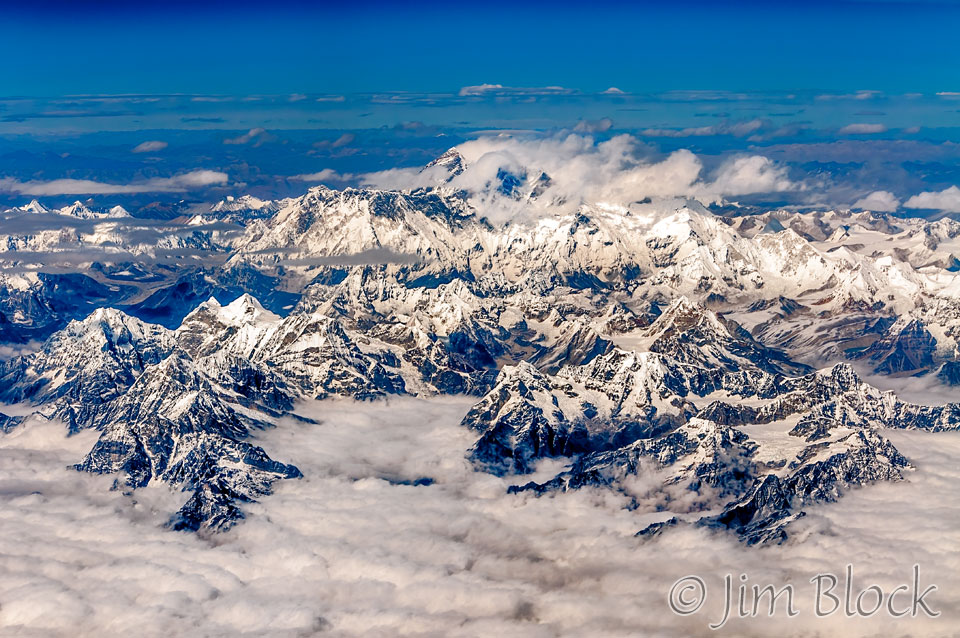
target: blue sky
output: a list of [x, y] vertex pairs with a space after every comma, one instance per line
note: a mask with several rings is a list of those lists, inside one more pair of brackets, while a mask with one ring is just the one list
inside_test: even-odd
[[766, 91], [875, 89], [890, 92], [930, 92], [960, 90], [960, 47], [955, 46], [960, 7], [954, 2], [818, 2], [522, 3], [377, 3], [211, 2], [199, 8], [188, 2], [41, 2], [4, 9], [3, 39], [6, 61], [0, 70], [0, 90], [7, 95], [43, 96], [97, 93], [348, 93], [382, 91], [451, 91], [465, 85], [492, 83], [514, 86], [556, 85], [591, 92], [614, 86], [630, 92], [701, 89]]
[[[228, 177], [189, 194], [140, 192], [114, 197], [133, 209], [160, 200], [207, 200], [250, 192], [267, 197], [299, 194], [307, 185], [296, 176], [326, 172], [343, 176], [422, 165], [451, 146], [492, 133], [545, 137], [587, 134], [598, 143], [620, 134], [633, 137], [642, 153], [655, 159], [681, 148], [697, 153], [708, 169], [740, 154], [762, 155], [788, 167], [794, 180], [810, 187], [765, 204], [847, 205], [880, 188], [903, 200], [919, 192], [944, 190], [960, 183], [960, 48], [955, 45], [960, 9], [958, 2], [680, 2], [422, 3], [184, 2], [63, 2], [36, 0], [0, 6], [3, 62], [0, 66], [0, 203], [23, 203], [28, 191], [48, 193], [57, 202], [98, 193], [98, 186], [82, 193], [58, 180], [151, 184], [203, 169]], [[345, 178], [333, 186], [357, 184]]]

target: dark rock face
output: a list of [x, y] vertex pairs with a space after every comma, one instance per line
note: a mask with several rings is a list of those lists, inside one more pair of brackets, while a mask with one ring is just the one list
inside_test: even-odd
[[[903, 479], [903, 470], [909, 467], [908, 462], [891, 443], [874, 432], [860, 431], [846, 436], [831, 444], [822, 444], [810, 447], [788, 467], [789, 472], [784, 476], [769, 474], [757, 480], [752, 487], [743, 497], [727, 506], [723, 513], [716, 517], [701, 519], [698, 524], [728, 528], [736, 532], [747, 544], [781, 542], [787, 538], [786, 525], [803, 514], [801, 507], [809, 502], [834, 502], [850, 487], [878, 481], [898, 481]], [[837, 452], [831, 450], [838, 447], [842, 450]]]
[[[259, 408], [259, 413], [269, 414], [274, 406], [290, 409], [289, 395], [277, 402], [277, 381], [264, 382], [268, 374], [236, 369], [237, 376], [230, 375], [232, 387], [223, 387], [201, 370], [212, 368], [210, 360], [193, 361], [185, 352], [175, 352], [161, 363], [148, 369], [124, 396], [113, 402], [96, 420], [102, 434], [84, 460], [76, 466], [78, 470], [99, 473], [120, 473], [129, 488], [143, 487], [154, 478], [196, 492], [178, 516], [178, 527], [224, 529], [242, 516], [236, 502], [249, 501], [268, 493], [272, 482], [279, 479], [300, 477], [298, 468], [272, 461], [262, 449], [243, 440], [254, 430], [271, 424], [249, 416], [250, 411], [239, 408]], [[260, 374], [260, 388], [269, 387], [269, 392], [249, 394], [237, 401], [238, 378], [251, 378]], [[270, 405], [257, 404], [264, 397]], [[237, 369], [244, 365], [233, 362]]]
[[78, 273], [55, 274], [47, 273], [37, 273], [35, 282], [24, 288], [0, 287], [0, 334], [6, 342], [25, 343], [31, 340], [43, 340], [72, 321], [81, 318], [98, 308], [120, 303], [136, 290], [132, 287], [104, 285], [84, 274]]
[[861, 352], [856, 354], [854, 358], [870, 361], [875, 372], [880, 374], [915, 373], [923, 373], [929, 371], [935, 364], [934, 356], [936, 349], [936, 340], [919, 320], [905, 322], [897, 322], [883, 336]]

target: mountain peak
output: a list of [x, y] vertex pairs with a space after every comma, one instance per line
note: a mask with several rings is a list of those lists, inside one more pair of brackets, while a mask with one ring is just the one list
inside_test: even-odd
[[32, 199], [27, 205], [19, 207], [21, 211], [30, 213], [41, 214], [50, 212], [48, 208], [43, 205], [36, 199]]
[[271, 322], [279, 320], [279, 316], [265, 309], [261, 303], [256, 298], [249, 294], [245, 293], [229, 304], [221, 308], [220, 316], [234, 323], [254, 323], [264, 321]]

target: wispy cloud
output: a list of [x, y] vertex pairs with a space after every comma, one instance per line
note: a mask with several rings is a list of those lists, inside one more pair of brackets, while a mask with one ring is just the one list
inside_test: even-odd
[[499, 84], [482, 84], [478, 85], [465, 86], [460, 89], [458, 93], [459, 97], [472, 97], [492, 95], [505, 96], [521, 96], [530, 95], [534, 96], [543, 95], [568, 95], [577, 93], [576, 90], [558, 86], [532, 87], [516, 87], [506, 86]]
[[330, 148], [334, 149], [346, 146], [355, 140], [355, 135], [352, 133], [345, 133], [333, 140], [323, 140], [313, 143], [313, 148]]
[[696, 137], [722, 135], [730, 135], [736, 137], [746, 137], [764, 128], [765, 124], [763, 120], [753, 118], [753, 120], [699, 127], [690, 127], [679, 129], [649, 128], [641, 131], [641, 135], [648, 137]]
[[575, 125], [573, 130], [578, 133], [594, 133], [605, 132], [609, 130], [613, 127], [613, 121], [607, 117], [596, 120], [581, 120]]
[[266, 129], [259, 127], [250, 129], [248, 132], [237, 137], [224, 139], [223, 143], [227, 145], [244, 145], [253, 142], [255, 147], [265, 142], [271, 141], [275, 139]]
[[164, 178], [154, 178], [123, 184], [108, 183], [82, 179], [57, 179], [48, 181], [32, 180], [24, 182], [11, 178], [0, 178], [0, 191], [35, 196], [49, 196], [75, 194], [125, 194], [140, 193], [181, 192], [198, 189], [227, 182], [229, 177], [226, 173], [209, 170], [199, 170]]
[[168, 143], [164, 141], [153, 140], [151, 141], [146, 141], [139, 144], [131, 150], [134, 153], [143, 153], [160, 151], [168, 147]]
[[825, 94], [817, 95], [816, 100], [868, 100], [882, 96], [882, 92], [877, 90], [861, 90], [853, 93]]
[[290, 177], [289, 179], [307, 182], [342, 182], [352, 180], [355, 176], [351, 174], [342, 174], [332, 169], [324, 169], [320, 171], [312, 173], [295, 175]]
[[886, 132], [888, 129], [885, 125], [877, 123], [853, 123], [843, 127], [838, 130], [838, 134], [843, 135], [877, 134]]

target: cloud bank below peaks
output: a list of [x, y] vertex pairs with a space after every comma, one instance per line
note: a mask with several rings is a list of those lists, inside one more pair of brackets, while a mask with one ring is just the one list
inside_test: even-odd
[[197, 170], [170, 177], [145, 179], [125, 184], [107, 183], [84, 179], [56, 179], [48, 181], [32, 180], [24, 182], [11, 178], [0, 178], [0, 191], [35, 196], [47, 196], [83, 194], [118, 194], [180, 192], [202, 189], [211, 186], [224, 184], [229, 180], [226, 173], [209, 170]]
[[451, 171], [453, 164], [441, 162], [423, 169], [394, 169], [365, 175], [360, 178], [363, 185], [387, 189], [411, 189], [442, 184], [469, 192], [473, 202], [491, 222], [519, 221], [574, 210], [581, 205], [602, 202], [628, 205], [645, 199], [688, 198], [707, 204], [723, 201], [724, 197], [801, 190], [805, 186], [790, 179], [786, 167], [760, 155], [731, 157], [708, 173], [701, 158], [687, 150], [677, 150], [664, 157], [654, 158], [649, 148], [630, 135], [620, 135], [599, 143], [587, 135], [569, 134], [543, 138], [526, 138], [505, 136], [483, 137], [463, 143], [456, 150], [462, 159], [462, 171]]

